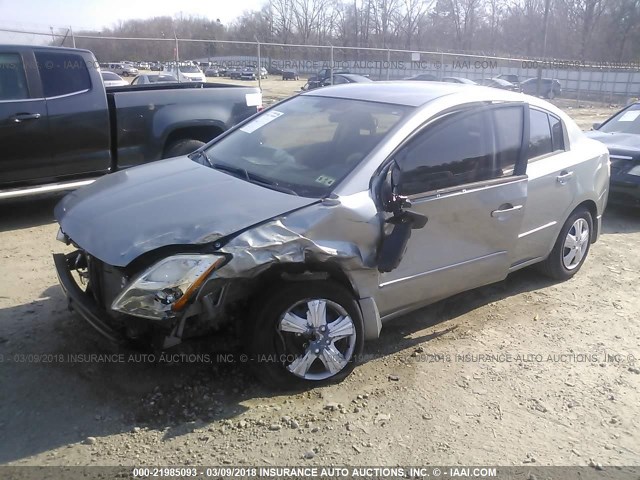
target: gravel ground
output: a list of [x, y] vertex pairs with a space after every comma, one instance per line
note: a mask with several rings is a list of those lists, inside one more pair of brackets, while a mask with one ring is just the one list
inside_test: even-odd
[[[58, 197], [5, 202], [0, 213], [0, 438], [0, 463], [20, 465], [187, 465], [191, 464], [272, 465], [312, 464], [355, 465], [437, 464], [536, 465], [640, 465], [640, 339], [638, 283], [640, 240], [640, 213], [631, 210], [609, 209], [604, 216], [604, 232], [578, 276], [566, 283], [553, 283], [529, 269], [512, 274], [503, 282], [462, 294], [386, 324], [380, 339], [365, 346], [369, 358], [342, 384], [301, 392], [275, 393], [257, 384], [241, 363], [223, 363], [206, 343], [152, 362], [137, 351], [113, 348], [80, 319], [68, 311], [54, 272], [51, 253], [60, 250], [51, 211]], [[584, 127], [612, 110], [609, 106], [585, 107], [575, 115]]]

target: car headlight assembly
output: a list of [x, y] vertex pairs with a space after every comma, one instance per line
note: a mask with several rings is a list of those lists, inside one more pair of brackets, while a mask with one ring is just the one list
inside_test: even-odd
[[640, 176], [640, 165], [636, 165], [627, 172], [627, 174], [636, 176]]
[[228, 256], [207, 254], [179, 254], [160, 260], [135, 278], [114, 300], [111, 307], [114, 311], [148, 319], [161, 320], [172, 317], [186, 306], [189, 300], [206, 280], [212, 272], [221, 267], [228, 261]]

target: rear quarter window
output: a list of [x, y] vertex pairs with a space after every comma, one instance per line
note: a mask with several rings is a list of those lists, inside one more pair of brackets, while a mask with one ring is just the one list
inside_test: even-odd
[[53, 97], [81, 92], [91, 88], [91, 82], [89, 72], [84, 59], [79, 55], [70, 53], [56, 52], [35, 52], [45, 97]]

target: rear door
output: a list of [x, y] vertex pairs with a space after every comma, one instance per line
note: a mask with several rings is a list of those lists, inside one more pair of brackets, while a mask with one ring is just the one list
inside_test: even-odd
[[33, 53], [28, 49], [13, 49], [5, 48], [0, 51], [0, 144], [2, 148], [0, 155], [0, 183], [5, 187], [48, 176], [51, 162], [51, 155], [46, 103], [43, 97]]
[[418, 304], [425, 304], [456, 293], [505, 278], [509, 270], [510, 258], [517, 241], [527, 197], [527, 179], [523, 174], [522, 141], [524, 118], [524, 106], [519, 104], [496, 107], [477, 107], [452, 113], [426, 127], [405, 145], [394, 157], [402, 172], [398, 192], [409, 197], [413, 205], [405, 210], [428, 217], [428, 223], [421, 229], [413, 230], [400, 264], [395, 270], [380, 275], [378, 303], [382, 315], [400, 311]]
[[46, 101], [49, 122], [51, 157], [51, 173], [57, 177], [74, 176], [78, 175], [83, 176], [106, 172], [110, 166], [110, 123], [105, 89], [99, 73], [94, 67], [95, 63], [85, 59], [80, 52], [57, 50], [35, 49], [35, 55]]
[[528, 194], [529, 202], [524, 218], [514, 259], [514, 267], [526, 262], [546, 257], [549, 253], [562, 225], [569, 214], [577, 193], [577, 180], [583, 176], [593, 176], [593, 172], [588, 171], [591, 166], [585, 166], [582, 157], [566, 148], [568, 142], [562, 121], [551, 113], [531, 107], [528, 112], [529, 138], [526, 156], [527, 160], [527, 173], [529, 180]]

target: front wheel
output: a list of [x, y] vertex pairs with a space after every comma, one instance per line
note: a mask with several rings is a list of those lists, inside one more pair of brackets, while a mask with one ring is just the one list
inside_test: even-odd
[[341, 381], [348, 376], [355, 367], [357, 359], [362, 352], [364, 340], [363, 323], [359, 309], [353, 296], [347, 289], [335, 283], [327, 281], [305, 281], [298, 283], [285, 283], [255, 302], [254, 312], [247, 324], [247, 349], [258, 377], [269, 385], [285, 388], [313, 386]]
[[580, 269], [587, 257], [590, 247], [592, 237], [593, 225], [593, 220], [589, 211], [585, 208], [579, 208], [572, 213], [565, 223], [548, 258], [539, 265], [543, 273], [558, 280], [566, 280], [574, 276]]

